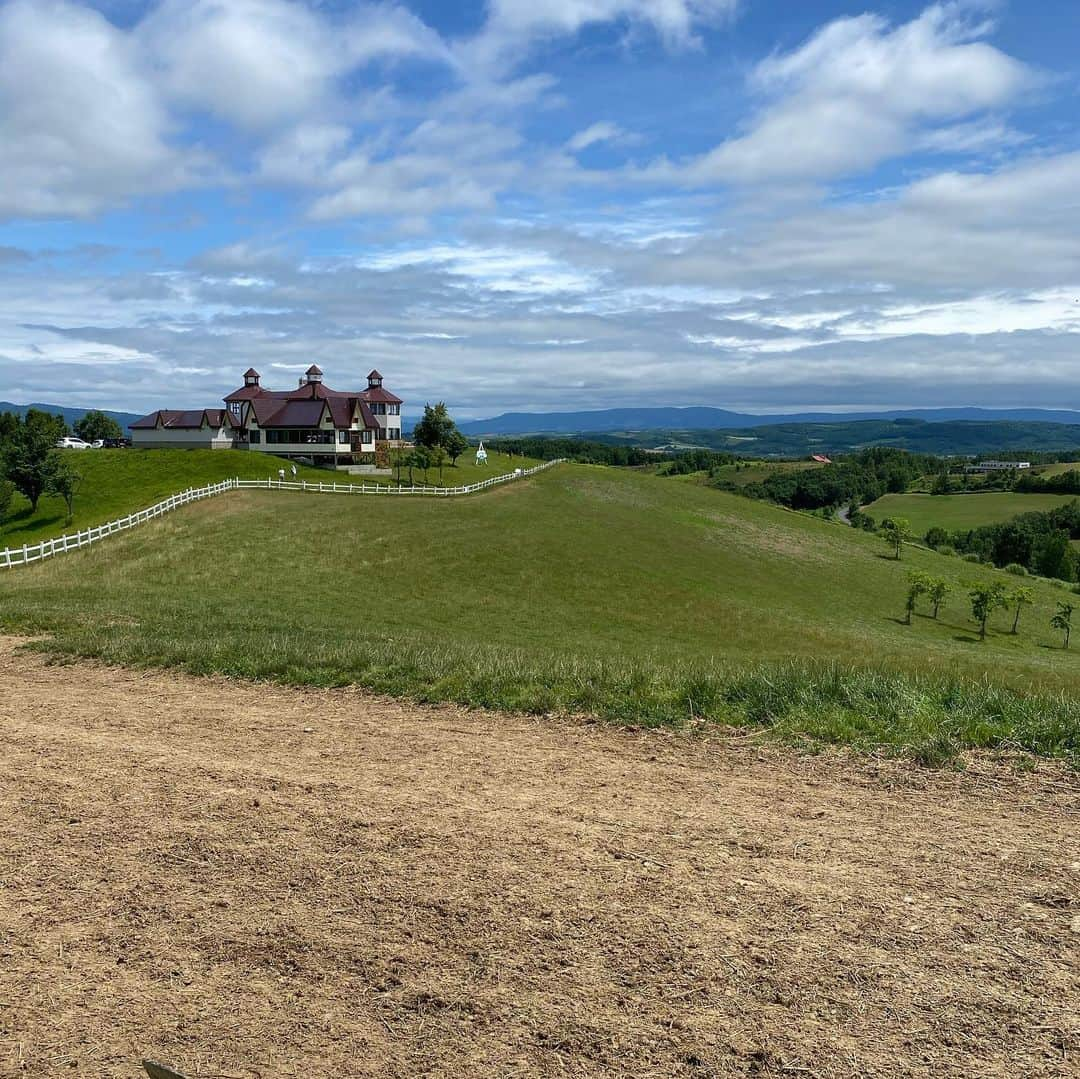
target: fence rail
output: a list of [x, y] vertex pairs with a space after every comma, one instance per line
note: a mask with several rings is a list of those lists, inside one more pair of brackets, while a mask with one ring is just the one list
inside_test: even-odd
[[304, 481], [228, 479], [199, 488], [192, 488], [179, 492], [152, 506], [111, 522], [34, 544], [0, 550], [0, 570], [26, 565], [89, 546], [113, 535], [152, 520], [187, 504], [235, 490], [283, 490], [313, 493], [447, 497], [467, 495], [532, 475], [566, 461], [560, 458], [526, 469], [491, 477], [473, 484], [444, 488], [423, 485], [397, 486], [375, 484], [331, 483]]

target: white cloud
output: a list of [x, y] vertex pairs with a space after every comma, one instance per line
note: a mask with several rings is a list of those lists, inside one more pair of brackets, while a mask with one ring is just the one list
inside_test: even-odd
[[[934, 146], [933, 132], [941, 126], [1010, 104], [1038, 81], [1034, 72], [979, 38], [988, 28], [968, 20], [960, 4], [933, 5], [909, 23], [893, 28], [875, 14], [835, 20], [794, 51], [770, 57], [755, 67], [750, 85], [768, 101], [747, 133], [727, 140], [682, 170], [684, 178], [692, 183], [824, 180], [869, 168], [918, 144]], [[661, 166], [654, 174], [674, 176], [677, 170]], [[971, 129], [958, 133], [970, 143]]]
[[628, 134], [619, 125], [609, 122], [597, 122], [575, 134], [566, 144], [567, 148], [574, 152], [580, 152], [598, 143], [626, 140]]
[[59, 0], [15, 0], [0, 7], [0, 216], [87, 216], [133, 195], [168, 190], [192, 182], [197, 158], [169, 145], [170, 123], [165, 107], [128, 36], [94, 11]]
[[168, 92], [183, 102], [219, 116], [242, 127], [261, 131], [288, 123], [330, 102], [335, 81], [356, 67], [379, 57], [420, 56], [447, 60], [449, 55], [436, 34], [410, 13], [397, 7], [363, 5], [341, 25], [295, 0], [166, 0], [139, 26], [139, 34], [160, 69]]

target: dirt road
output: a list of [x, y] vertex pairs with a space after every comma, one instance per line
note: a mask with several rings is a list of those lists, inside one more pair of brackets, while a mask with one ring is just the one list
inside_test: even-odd
[[0, 1076], [139, 1076], [141, 1056], [169, 1061], [191, 1076], [274, 1077], [411, 1076], [1063, 1076], [1080, 1074], [1080, 854], [1076, 774], [1048, 765], [1029, 776], [983, 760], [962, 774], [795, 754], [720, 735], [707, 739], [409, 705], [346, 691], [311, 692], [89, 666], [50, 666], [0, 640]]

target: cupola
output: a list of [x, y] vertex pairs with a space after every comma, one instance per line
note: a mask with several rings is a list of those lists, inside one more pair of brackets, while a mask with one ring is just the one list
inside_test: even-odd
[[257, 371], [250, 367], [244, 374], [244, 385], [247, 387], [255, 387], [259, 386], [261, 376]]
[[369, 389], [377, 388], [382, 386], [383, 377], [375, 368], [368, 374], [368, 385]]
[[321, 383], [323, 380], [323, 371], [318, 365], [313, 364], [306, 370], [306, 381], [310, 384]]

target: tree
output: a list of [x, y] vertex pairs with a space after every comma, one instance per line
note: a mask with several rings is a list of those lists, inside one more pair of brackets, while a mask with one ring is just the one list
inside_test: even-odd
[[1012, 590], [1007, 600], [1014, 606], [1014, 619], [1011, 631], [1013, 635], [1017, 634], [1022, 607], [1026, 605], [1031, 605], [1034, 601], [1034, 594], [1031, 588], [1021, 586]]
[[36, 511], [38, 503], [59, 463], [60, 459], [54, 448], [57, 440], [63, 436], [67, 429], [62, 417], [54, 417], [36, 410], [29, 410], [16, 428], [6, 455], [6, 478], [30, 501], [32, 513]]
[[1050, 621], [1051, 627], [1062, 631], [1064, 635], [1063, 648], [1068, 650], [1071, 636], [1071, 618], [1074, 608], [1072, 604], [1060, 602], [1057, 605], [1057, 611]]
[[949, 536], [945, 529], [938, 526], [932, 526], [926, 533], [924, 538], [927, 545], [932, 548], [937, 548], [948, 544], [949, 540]]
[[966, 587], [968, 587], [973, 619], [980, 624], [980, 640], [985, 640], [988, 620], [994, 610], [1007, 606], [1005, 587], [1001, 582], [988, 583], [984, 582], [969, 582]]
[[123, 437], [123, 430], [116, 421], [99, 410], [91, 410], [74, 424], [74, 432], [81, 438], [88, 442], [107, 439], [118, 439]]
[[[412, 454], [413, 460], [413, 465], [424, 472], [424, 483], [428, 484], [428, 471], [432, 463], [432, 459], [431, 452], [427, 449], [418, 445]], [[410, 482], [412, 477], [410, 468]]]
[[906, 602], [906, 624], [910, 625], [916, 608], [918, 598], [929, 590], [930, 584], [930, 578], [924, 573], [920, 571], [911, 571], [908, 575], [908, 588]]
[[896, 560], [901, 560], [903, 544], [909, 540], [911, 536], [910, 524], [907, 519], [898, 517], [887, 519], [882, 526], [882, 533], [885, 540], [894, 551]]
[[4, 479], [0, 479], [0, 522], [2, 522], [10, 508], [15, 492], [15, 486], [9, 481]]
[[415, 426], [413, 432], [413, 438], [417, 445], [427, 448], [433, 448], [440, 445], [445, 447], [452, 431], [456, 429], [444, 402], [439, 402], [435, 406], [425, 405], [423, 417]]
[[933, 606], [932, 615], [934, 619], [938, 618], [939, 612], [951, 590], [951, 586], [946, 580], [939, 578], [931, 578], [928, 590], [928, 596]]
[[392, 455], [392, 466], [395, 471], [395, 482], [401, 486], [401, 478], [402, 468], [407, 466], [409, 453], [401, 448], [394, 448]]
[[442, 445], [437, 445], [430, 453], [432, 467], [438, 468], [440, 481], [443, 479], [443, 469], [448, 458], [447, 452]]
[[446, 440], [443, 444], [444, 448], [450, 459], [452, 467], [456, 467], [456, 461], [469, 447], [469, 442], [461, 432], [455, 427], [450, 433]]
[[1076, 556], [1071, 544], [1069, 533], [1062, 530], [1056, 530], [1041, 537], [1036, 543], [1032, 552], [1032, 562], [1035, 572], [1042, 576], [1066, 580], [1076, 580]]
[[67, 461], [60, 461], [49, 478], [46, 489], [48, 493], [57, 495], [64, 500], [67, 510], [66, 524], [70, 525], [73, 518], [73, 506], [74, 500], [81, 486], [83, 478], [81, 474], [73, 469]]
[[943, 467], [940, 473], [937, 474], [931, 486], [930, 493], [933, 495], [946, 495], [951, 493], [952, 487], [949, 472], [947, 467]]

